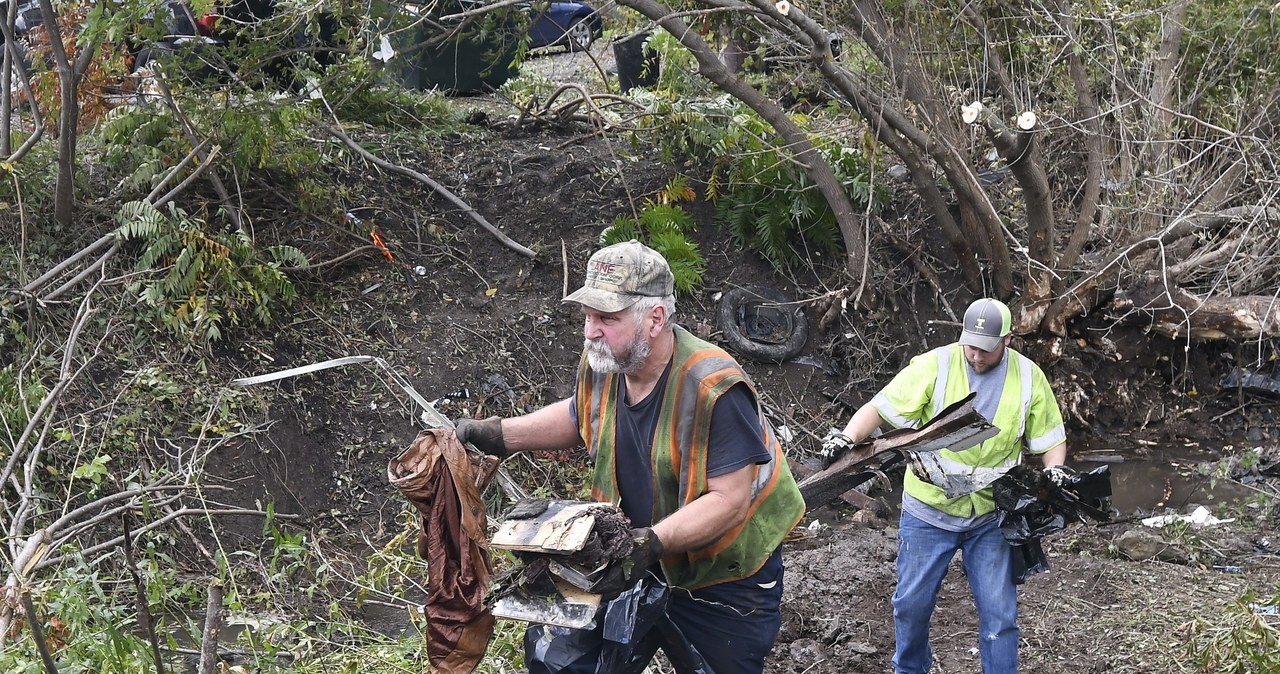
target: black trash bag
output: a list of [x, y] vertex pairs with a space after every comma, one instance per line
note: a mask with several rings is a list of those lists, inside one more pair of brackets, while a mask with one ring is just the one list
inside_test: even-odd
[[1112, 493], [1109, 466], [1102, 466], [1086, 473], [1069, 472], [1066, 481], [1054, 483], [1043, 471], [1020, 465], [1014, 467], [992, 485], [997, 509], [997, 521], [1005, 540], [1014, 548], [1014, 583], [1021, 584], [1027, 577], [1049, 569], [1049, 563], [1040, 543], [1041, 538], [1064, 529], [1068, 521], [1110, 520], [1110, 501]]
[[1027, 578], [1050, 569], [1050, 565], [1039, 539], [1032, 539], [1022, 544], [1011, 544], [1013, 551], [1013, 580], [1016, 585], [1023, 584]]
[[602, 606], [593, 625], [585, 629], [573, 629], [541, 624], [531, 624], [525, 634], [526, 667], [531, 674], [557, 672], [576, 663], [575, 671], [588, 671], [579, 668], [585, 665], [594, 667], [590, 670], [598, 674], [640, 674], [650, 662], [658, 648], [662, 648], [676, 671], [682, 674], [715, 674], [666, 614], [670, 601], [670, 588], [653, 574], [648, 574], [641, 582]]

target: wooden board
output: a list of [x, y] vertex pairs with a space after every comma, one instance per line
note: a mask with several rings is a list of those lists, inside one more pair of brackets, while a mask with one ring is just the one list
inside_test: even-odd
[[550, 501], [546, 511], [539, 516], [527, 519], [504, 521], [490, 542], [492, 548], [559, 554], [567, 554], [579, 551], [583, 548], [591, 534], [594, 526], [594, 517], [587, 512], [592, 509], [600, 507], [600, 503], [577, 501]]

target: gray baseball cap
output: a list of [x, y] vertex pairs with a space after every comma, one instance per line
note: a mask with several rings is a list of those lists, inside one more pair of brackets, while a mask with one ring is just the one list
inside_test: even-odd
[[666, 297], [674, 294], [674, 277], [665, 258], [658, 252], [633, 239], [603, 248], [592, 255], [587, 266], [587, 274], [584, 286], [563, 298], [562, 302], [574, 302], [602, 312], [610, 313], [620, 311], [631, 306], [643, 297]]
[[963, 328], [959, 343], [987, 351], [995, 350], [1005, 336], [1011, 332], [1011, 313], [1007, 306], [998, 300], [987, 298], [983, 298], [973, 302], [968, 308], [964, 317]]

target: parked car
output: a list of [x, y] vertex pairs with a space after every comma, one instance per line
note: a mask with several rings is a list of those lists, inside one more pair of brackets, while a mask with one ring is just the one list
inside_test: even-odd
[[603, 23], [600, 17], [592, 7], [582, 2], [551, 2], [546, 10], [534, 17], [529, 29], [531, 48], [562, 46], [571, 51], [586, 50], [603, 33]]

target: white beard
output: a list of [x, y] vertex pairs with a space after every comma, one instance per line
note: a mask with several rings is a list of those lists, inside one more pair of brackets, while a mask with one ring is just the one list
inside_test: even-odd
[[638, 370], [645, 362], [651, 353], [652, 349], [650, 342], [644, 338], [643, 328], [638, 326], [636, 331], [630, 343], [619, 353], [612, 352], [605, 341], [584, 340], [584, 346], [590, 367], [596, 372], [604, 374], [629, 374]]

